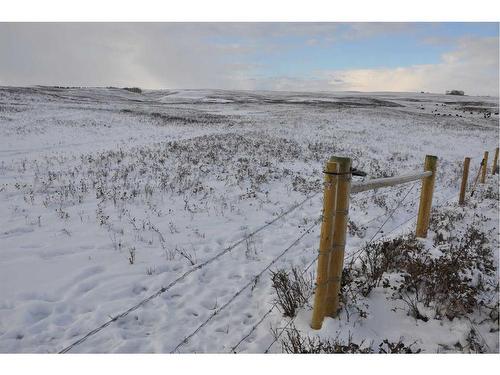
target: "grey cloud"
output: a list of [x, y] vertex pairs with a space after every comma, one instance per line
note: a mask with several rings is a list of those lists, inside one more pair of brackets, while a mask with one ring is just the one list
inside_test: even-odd
[[[232, 81], [231, 77], [250, 70], [251, 64], [245, 64], [238, 58], [258, 50], [276, 54], [278, 46], [271, 44], [270, 39], [290, 35], [306, 35], [327, 34], [336, 28], [331, 24], [303, 24], [193, 23], [90, 23], [10, 24], [0, 24], [0, 84], [9, 85], [57, 84], [94, 86], [113, 85], [119, 86], [136, 84], [148, 87], [229, 87], [240, 88], [240, 83]], [[238, 37], [246, 39], [244, 44], [217, 43], [216, 38]]]

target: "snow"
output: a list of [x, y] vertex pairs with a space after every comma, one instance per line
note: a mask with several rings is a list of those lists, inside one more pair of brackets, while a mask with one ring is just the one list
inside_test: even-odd
[[[0, 87], [0, 320], [0, 352], [57, 352], [152, 294], [313, 193], [321, 192], [322, 164], [332, 155], [352, 156], [354, 166], [377, 178], [421, 171], [425, 154], [439, 156], [435, 203], [447, 205], [457, 199], [463, 158], [471, 155], [471, 180], [475, 175], [483, 152], [498, 146], [498, 98], [405, 93], [309, 93], [200, 90], [147, 90], [140, 94], [118, 89], [87, 88], [75, 89]], [[169, 352], [300, 236], [321, 214], [321, 193], [221, 257], [191, 274], [168, 290], [76, 346], [69, 352]], [[369, 301], [371, 314], [363, 323], [326, 319], [321, 335], [346, 337], [350, 333], [366, 341], [382, 338], [417, 340], [424, 351], [435, 352], [439, 344], [452, 345], [468, 331], [466, 321], [416, 321], [388, 303], [383, 291], [376, 290]], [[228, 352], [272, 306], [275, 297], [268, 271], [178, 349], [182, 352]], [[346, 256], [352, 254], [373, 235], [412, 184], [355, 195], [351, 203], [350, 219], [358, 225], [366, 223], [365, 236], [349, 235]], [[320, 230], [318, 225], [270, 269], [306, 267], [316, 256]], [[273, 340], [271, 329], [285, 325], [287, 320], [275, 309], [238, 349], [243, 352], [263, 352]], [[417, 184], [380, 234], [395, 235], [413, 229], [414, 221], [405, 222], [416, 213], [420, 188]], [[296, 327], [307, 331], [311, 312], [306, 306], [296, 319]], [[463, 110], [461, 104], [490, 109], [492, 118], [485, 118], [482, 111]], [[498, 230], [498, 207], [487, 210]], [[485, 332], [491, 350], [498, 352], [498, 342]], [[278, 342], [270, 351], [280, 352]], [[385, 203], [373, 199], [384, 195]]]

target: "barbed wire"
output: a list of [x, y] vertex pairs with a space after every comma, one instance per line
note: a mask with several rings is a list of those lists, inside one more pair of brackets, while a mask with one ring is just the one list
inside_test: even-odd
[[[298, 315], [297, 313], [294, 317], [290, 318], [286, 325], [281, 329], [281, 333], [280, 333], [276, 336], [275, 337], [271, 343], [264, 352], [264, 354], [267, 354], [271, 348], [279, 339], [283, 333], [288, 327], [291, 323], [293, 323]], [[310, 291], [310, 292], [306, 298], [308, 301], [314, 293], [314, 289]]]
[[[365, 222], [360, 223], [361, 226], [365, 226], [382, 218], [386, 216], [387, 215], [387, 211], [382, 214], [375, 217]], [[420, 198], [420, 196], [418, 194], [419, 189], [417, 192], [417, 196], [412, 199], [407, 203], [401, 206], [403, 207], [407, 207], [407, 206], [417, 202]], [[442, 187], [434, 192], [434, 195], [443, 191], [446, 189], [446, 185], [445, 187]]]
[[[365, 226], [372, 223], [373, 222], [375, 222], [380, 219], [386, 216], [387, 215], [387, 211], [380, 215], [379, 215], [376, 217], [365, 222], [360, 223], [361, 226]], [[420, 197], [418, 196], [408, 202], [407, 204], [403, 205], [403, 207], [405, 207], [410, 204], [415, 203]], [[399, 205], [399, 202], [398, 203]]]
[[[390, 234], [404, 225], [413, 219], [417, 216], [418, 216], [418, 212], [417, 212], [408, 219], [403, 222], [404, 223], [399, 224], [388, 232], [384, 233], [384, 235], [376, 239], [378, 240], [382, 238], [386, 237]], [[456, 195], [456, 193], [453, 193], [444, 198], [441, 202], [436, 205], [435, 204], [435, 208], [440, 207], [445, 203], [446, 203], [450, 200], [449, 199]]]
[[[257, 329], [260, 324], [262, 324], [265, 319], [278, 305], [278, 301], [275, 301], [271, 307], [261, 318], [257, 323], [253, 325], [250, 331], [242, 338], [231, 348], [230, 352], [235, 353], [235, 350]], [[305, 274], [313, 265], [317, 260], [319, 256], [318, 254], [301, 273], [301, 276]]]
[[71, 349], [87, 340], [90, 337], [96, 334], [114, 322], [126, 316], [153, 299], [164, 293], [191, 274], [200, 269], [215, 261], [249, 239], [300, 207], [310, 200], [317, 196], [321, 192], [319, 191], [312, 194], [288, 209], [269, 222], [261, 226], [249, 234], [200, 264], [195, 266], [175, 279], [166, 286], [161, 288], [153, 294], [142, 300], [135, 305], [121, 313], [111, 318], [107, 321], [89, 332], [76, 341], [61, 350], [57, 353], [62, 354], [69, 352]]
[[218, 314], [228, 306], [245, 290], [253, 284], [267, 271], [281, 258], [291, 249], [301, 241], [312, 229], [317, 226], [322, 219], [321, 216], [319, 219], [315, 220], [313, 224], [302, 234], [295, 240], [284, 250], [276, 257], [260, 272], [256, 275], [246, 284], [231, 297], [226, 303], [216, 310], [201, 324], [191, 333], [182, 340], [175, 348], [170, 351], [170, 353], [176, 352], [180, 347], [186, 343], [195, 335]]
[[[414, 183], [403, 197], [398, 203], [396, 207], [394, 207], [383, 223], [379, 227], [376, 232], [372, 236], [368, 242], [354, 253], [345, 259], [346, 261], [350, 258], [352, 263], [354, 263], [355, 262], [366, 246], [368, 246], [374, 239], [377, 235], [383, 228], [388, 221], [392, 218], [394, 214], [406, 198], [416, 185], [418, 181]], [[356, 255], [358, 257], [354, 259], [353, 259]]]
[[370, 243], [382, 229], [388, 221], [392, 218], [394, 214], [416, 185], [417, 183], [416, 181], [410, 188], [407, 192], [394, 208], [390, 213], [386, 219], [371, 238], [368, 242]]
[[[401, 227], [409, 222], [413, 219], [418, 216], [418, 212], [411, 216], [403, 222], [397, 225], [388, 232], [386, 232], [381, 236], [375, 239], [374, 240], [372, 236], [372, 239], [354, 253], [349, 255], [346, 259], [347, 260], [352, 258], [362, 252], [367, 245], [373, 241], [377, 241], [381, 239], [386, 237]], [[449, 199], [455, 195], [455, 193], [448, 195], [442, 202], [441, 202], [434, 207], [439, 207], [443, 204], [447, 202]], [[445, 190], [444, 189], [443, 187], [436, 192], [441, 191]], [[355, 259], [350, 262], [355, 262], [358, 258]], [[379, 228], [380, 232], [381, 228]]]

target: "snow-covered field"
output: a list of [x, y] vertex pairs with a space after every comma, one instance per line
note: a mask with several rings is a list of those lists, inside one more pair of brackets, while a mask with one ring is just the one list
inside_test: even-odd
[[[304, 269], [316, 258], [319, 239], [323, 163], [332, 155], [350, 156], [355, 167], [368, 173], [368, 179], [421, 171], [425, 154], [438, 155], [439, 161], [434, 202], [444, 212], [465, 214], [449, 228], [435, 224], [423, 245], [435, 256], [454, 241], [436, 240], [439, 229], [446, 239], [472, 225], [484, 232], [488, 241], [482, 246], [493, 251], [495, 268], [498, 264], [498, 176], [489, 176], [464, 210], [456, 205], [463, 158], [471, 156], [471, 181], [476, 175], [483, 152], [490, 150], [490, 161], [498, 144], [498, 98], [406, 93], [301, 93], [192, 90], [130, 92], [122, 89], [0, 88], [0, 352], [59, 352], [103, 324], [110, 323], [77, 344], [68, 352], [266, 352], [282, 352], [283, 335], [270, 347], [285, 325], [313, 338], [319, 333], [308, 328], [312, 308], [305, 304], [291, 325], [277, 308], [270, 310], [276, 297], [270, 271]], [[441, 317], [430, 306], [420, 306], [428, 320], [417, 319], [408, 312], [408, 304], [392, 295], [393, 290], [379, 284], [370, 294], [350, 303], [337, 320], [326, 319], [320, 337], [362, 343], [376, 351], [383, 340], [401, 341], [425, 352], [470, 351], [471, 328], [478, 335], [484, 351], [498, 352], [498, 317], [485, 307], [455, 318]], [[412, 232], [420, 188], [412, 183], [395, 188], [357, 194], [352, 198], [346, 258], [353, 254], [374, 235], [410, 188], [408, 196], [376, 237]], [[492, 282], [492, 289], [484, 298], [498, 293], [496, 270], [493, 276], [483, 275], [480, 282]], [[312, 194], [312, 198], [285, 216], [279, 216]], [[245, 241], [238, 241], [275, 218], [273, 222]], [[118, 316], [153, 294], [154, 298], [122, 316]], [[397, 284], [398, 272], [383, 276]], [[498, 306], [498, 296], [487, 306]], [[315, 273], [314, 263], [305, 274]]]

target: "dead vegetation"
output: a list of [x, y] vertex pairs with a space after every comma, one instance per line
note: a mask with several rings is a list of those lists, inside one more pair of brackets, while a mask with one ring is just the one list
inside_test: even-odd
[[297, 268], [293, 267], [288, 273], [284, 268], [271, 273], [272, 279], [272, 285], [275, 291], [276, 295], [275, 301], [278, 305], [284, 316], [292, 318], [296, 316], [297, 310], [305, 305], [308, 301], [309, 297], [312, 293], [313, 287], [313, 279], [311, 275], [307, 276], [302, 275]]
[[343, 341], [338, 337], [331, 339], [320, 338], [319, 336], [313, 337], [302, 335], [296, 327], [292, 326], [291, 328], [286, 329], [284, 338], [281, 342], [282, 346], [282, 352], [290, 354], [368, 354], [372, 353], [389, 354], [413, 354], [420, 353], [421, 349], [418, 348], [415, 343], [408, 345], [404, 343], [401, 339], [395, 343], [385, 338], [381, 343], [374, 347], [373, 343], [367, 343], [363, 340], [357, 343], [353, 341], [352, 335], [349, 335], [347, 340]]
[[[381, 287], [388, 291], [388, 298], [401, 301], [406, 308], [407, 314], [426, 323], [431, 319], [441, 320], [468, 319], [475, 311], [482, 316], [481, 324], [489, 323], [494, 330], [498, 330], [498, 284], [493, 249], [488, 239], [491, 235], [482, 230], [486, 218], [475, 213], [471, 224], [463, 226], [464, 213], [457, 209], [433, 210], [430, 228], [433, 233], [434, 247], [428, 247], [412, 235], [408, 235], [368, 244], [364, 248], [358, 260], [344, 268], [342, 288], [344, 311], [348, 319], [354, 313], [361, 319], [367, 317], [366, 299], [375, 288]], [[469, 346], [475, 350], [479, 350], [471, 337]]]

